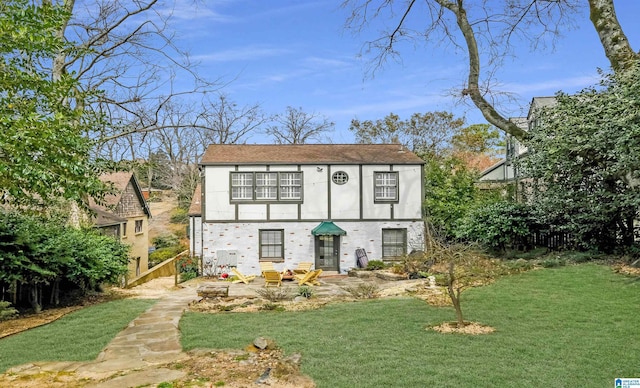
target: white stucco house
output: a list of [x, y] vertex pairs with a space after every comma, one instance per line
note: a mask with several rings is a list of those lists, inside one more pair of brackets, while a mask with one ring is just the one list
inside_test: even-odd
[[[491, 184], [516, 183], [522, 178], [519, 174], [515, 167], [515, 161], [519, 158], [526, 157], [527, 151], [527, 146], [511, 135], [507, 135], [506, 140], [505, 158], [480, 173], [479, 183], [485, 187], [492, 187]], [[556, 105], [556, 97], [534, 97], [530, 103], [528, 113], [526, 117], [515, 117], [508, 119], [526, 131], [530, 131], [538, 125], [539, 111], [544, 108]], [[516, 184], [516, 190], [522, 190], [522, 188], [518, 188]]]
[[342, 144], [306, 145], [210, 145], [201, 161], [201, 186], [196, 191], [189, 213], [190, 219], [189, 232], [192, 255], [201, 257], [205, 274], [223, 264], [230, 264], [246, 274], [260, 274], [260, 261], [273, 261], [278, 270], [295, 268], [299, 262], [313, 262], [315, 267], [331, 273], [344, 273], [357, 266], [356, 249], [364, 249], [369, 259], [392, 260], [412, 251], [424, 249], [424, 225], [422, 217], [423, 187], [423, 160], [400, 145], [346, 145]]

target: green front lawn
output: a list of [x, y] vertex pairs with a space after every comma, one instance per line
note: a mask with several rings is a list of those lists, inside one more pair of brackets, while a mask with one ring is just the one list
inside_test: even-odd
[[154, 304], [155, 300], [135, 299], [122, 299], [88, 307], [69, 314], [47, 325], [36, 328], [11, 336], [0, 339], [0, 373], [13, 366], [36, 361], [85, 361], [94, 360], [106, 345], [135, 318]]
[[544, 269], [507, 277], [490, 286], [470, 290], [463, 295], [464, 318], [494, 327], [497, 331], [492, 334], [475, 336], [437, 333], [424, 327], [455, 319], [453, 309], [432, 307], [419, 300], [410, 298], [380, 300], [335, 304], [315, 311], [208, 314], [202, 313], [186, 313], [181, 321], [183, 348], [187, 350], [200, 347], [219, 348], [242, 348], [259, 336], [271, 337], [288, 353], [299, 352], [303, 355], [302, 370], [323, 387], [613, 387], [615, 377], [640, 377], [640, 336], [638, 329], [640, 314], [640, 282], [614, 274], [608, 267], [588, 264], [554, 269]]

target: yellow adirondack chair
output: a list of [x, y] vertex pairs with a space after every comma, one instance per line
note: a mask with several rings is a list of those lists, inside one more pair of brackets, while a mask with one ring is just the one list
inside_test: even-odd
[[282, 274], [274, 270], [265, 270], [267, 271], [263, 271], [263, 276], [265, 280], [265, 287], [269, 287], [271, 285], [276, 285], [274, 286], [280, 287], [282, 283]]
[[254, 280], [256, 276], [254, 275], [245, 275], [239, 272], [236, 268], [232, 268], [231, 270], [233, 273], [238, 279], [232, 281], [234, 282], [231, 283], [238, 283], [243, 282], [241, 283], [248, 284], [253, 280]]
[[306, 274], [310, 272], [311, 272], [311, 268], [314, 264], [311, 262], [300, 262], [297, 267], [292, 271], [296, 274]]
[[323, 271], [322, 269], [316, 269], [318, 270], [311, 271], [305, 274], [299, 274], [295, 275], [295, 278], [298, 282], [299, 286], [306, 285], [311, 286], [315, 285], [319, 285], [321, 284], [318, 279], [320, 275]]
[[273, 262], [260, 262], [261, 273], [262, 273], [264, 277], [264, 271], [276, 271], [274, 266]]

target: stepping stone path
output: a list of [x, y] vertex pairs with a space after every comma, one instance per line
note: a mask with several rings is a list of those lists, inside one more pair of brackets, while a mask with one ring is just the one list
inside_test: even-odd
[[194, 288], [184, 288], [167, 294], [148, 310], [132, 321], [127, 328], [118, 334], [93, 362], [47, 362], [22, 365], [9, 369], [7, 374], [26, 375], [36, 375], [42, 372], [71, 372], [78, 378], [90, 379], [99, 383], [89, 385], [98, 388], [116, 388], [141, 386], [175, 380], [185, 376], [185, 372], [163, 368], [151, 368], [151, 367], [178, 361], [185, 357], [180, 345], [178, 325], [182, 314], [190, 303], [199, 299]]

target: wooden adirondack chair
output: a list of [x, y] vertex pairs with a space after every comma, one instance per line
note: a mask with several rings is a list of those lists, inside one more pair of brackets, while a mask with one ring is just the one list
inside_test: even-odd
[[276, 285], [274, 286], [280, 287], [282, 283], [282, 274], [274, 270], [265, 270], [267, 271], [263, 271], [263, 276], [265, 280], [265, 287], [269, 287], [271, 285]]
[[252, 280], [254, 280], [256, 276], [254, 275], [245, 275], [239, 272], [236, 268], [232, 268], [231, 270], [233, 273], [238, 279], [233, 281], [232, 283], [239, 283], [241, 282], [245, 284], [249, 284]]
[[306, 285], [311, 286], [318, 285], [322, 284], [318, 281], [318, 278], [323, 271], [322, 269], [316, 269], [318, 270], [311, 271], [305, 274], [299, 274], [295, 275], [295, 278], [298, 282], [299, 286]]
[[292, 271], [296, 274], [306, 274], [310, 272], [311, 272], [311, 268], [314, 264], [311, 262], [300, 262], [297, 267]]
[[262, 273], [264, 277], [264, 271], [276, 271], [274, 266], [273, 262], [260, 262], [261, 273]]

